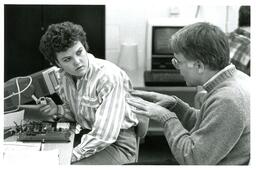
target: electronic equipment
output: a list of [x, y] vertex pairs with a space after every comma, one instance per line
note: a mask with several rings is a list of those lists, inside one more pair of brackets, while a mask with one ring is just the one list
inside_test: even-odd
[[71, 133], [70, 132], [70, 123], [61, 123], [49, 122], [29, 121], [30, 122], [24, 125], [20, 128], [20, 132], [17, 134], [18, 136], [17, 140], [20, 141], [46, 141], [44, 142], [51, 141], [58, 141], [69, 142]]
[[163, 71], [159, 70], [154, 70], [152, 71], [145, 71], [144, 74], [145, 85], [148, 86], [186, 86], [186, 84], [183, 77], [180, 75], [178, 70], [167, 70]]
[[15, 109], [18, 109], [19, 104], [24, 104], [28, 102], [33, 101], [32, 95], [39, 97], [50, 95], [56, 92], [59, 87], [59, 80], [57, 72], [58, 72], [58, 68], [56, 67], [51, 67], [51, 68], [41, 71], [38, 72], [26, 77], [20, 77], [14, 78], [8, 81], [4, 84], [4, 111], [6, 112], [11, 111], [15, 111]]
[[146, 43], [146, 70], [144, 74], [145, 85], [152, 86], [150, 85], [169, 86], [186, 85], [184, 80], [177, 69], [172, 65], [171, 59], [174, 55], [169, 46], [169, 41], [172, 35], [185, 26], [199, 21], [198, 19], [184, 18], [153, 18], [148, 20], [147, 26]]
[[8, 138], [9, 137], [14, 135], [15, 134], [15, 130], [11, 128], [4, 128], [4, 139]]

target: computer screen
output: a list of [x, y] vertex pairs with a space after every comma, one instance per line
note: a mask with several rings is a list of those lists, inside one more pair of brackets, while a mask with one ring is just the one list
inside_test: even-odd
[[154, 26], [152, 31], [153, 36], [152, 41], [152, 55], [166, 55], [173, 54], [169, 46], [169, 41], [172, 35], [176, 33], [178, 30], [182, 28], [183, 27], [161, 26]]

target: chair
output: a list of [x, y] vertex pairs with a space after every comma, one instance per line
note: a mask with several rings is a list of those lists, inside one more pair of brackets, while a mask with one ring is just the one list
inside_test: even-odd
[[145, 137], [147, 133], [149, 124], [149, 118], [139, 115], [137, 115], [137, 118], [139, 122], [137, 126], [135, 128], [136, 137], [137, 149], [136, 154], [136, 158], [135, 162], [138, 162], [139, 153], [140, 139]]

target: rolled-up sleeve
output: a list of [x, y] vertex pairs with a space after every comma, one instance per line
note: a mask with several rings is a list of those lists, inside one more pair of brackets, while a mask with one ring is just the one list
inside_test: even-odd
[[65, 95], [64, 88], [62, 87], [60, 87], [59, 91], [58, 89], [58, 94], [61, 99], [63, 103], [62, 105], [57, 105], [58, 109], [58, 117], [59, 117], [61, 121], [73, 121], [71, 122], [75, 121], [74, 116], [74, 115], [70, 109], [70, 107]]

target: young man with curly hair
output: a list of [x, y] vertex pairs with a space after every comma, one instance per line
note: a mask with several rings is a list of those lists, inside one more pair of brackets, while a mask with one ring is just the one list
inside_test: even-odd
[[131, 82], [125, 72], [112, 63], [105, 60], [98, 59], [89, 53], [89, 48], [86, 38], [86, 34], [81, 26], [70, 22], [64, 22], [50, 25], [41, 39], [39, 49], [48, 61], [60, 68], [60, 87], [58, 92], [64, 104], [57, 106], [51, 98], [47, 98], [48, 104], [42, 105], [40, 109], [42, 113], [49, 115], [55, 118], [65, 119], [76, 122], [84, 129], [88, 129], [89, 132], [81, 136], [81, 142], [73, 149], [72, 164], [122, 164], [134, 162], [136, 150], [136, 141], [134, 127], [139, 123], [134, 113], [131, 112], [130, 107], [126, 101], [126, 97], [129, 96], [129, 92], [132, 88]]

